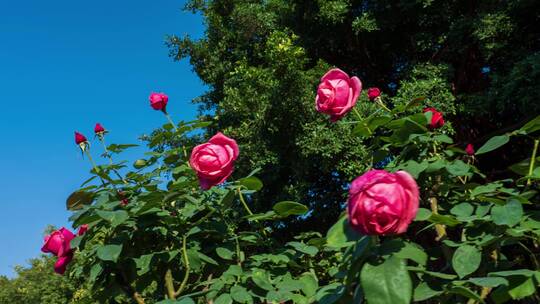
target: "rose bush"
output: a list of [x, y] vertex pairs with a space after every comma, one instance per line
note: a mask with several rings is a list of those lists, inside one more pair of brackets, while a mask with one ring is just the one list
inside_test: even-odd
[[[486, 180], [468, 149], [464, 150], [446, 133], [441, 113], [414, 100], [406, 105], [387, 106], [381, 101], [374, 104], [383, 110], [368, 107], [351, 119], [346, 115], [354, 107], [361, 90], [360, 80], [334, 68], [324, 76], [317, 90], [316, 110], [349, 127], [370, 149], [365, 161], [369, 169], [350, 183], [348, 204], [329, 206], [344, 211], [329, 231], [305, 231], [296, 235], [286, 234], [287, 217], [300, 222], [311, 215], [308, 207], [292, 201], [276, 201], [271, 210], [253, 210], [254, 194], [264, 190], [263, 182], [256, 177], [259, 168], [246, 176], [234, 176], [240, 150], [235, 139], [219, 132], [208, 140], [194, 143], [192, 130], [212, 126], [211, 120], [174, 123], [164, 110], [169, 122], [147, 140], [154, 149], [130, 166], [113, 158], [134, 145], [114, 144], [102, 147], [109, 162], [98, 164], [92, 160], [89, 145], [80, 146], [90, 160], [92, 177], [68, 198], [67, 207], [74, 212], [70, 220], [79, 231], [77, 236], [63, 228], [47, 238], [43, 250], [58, 256], [58, 272], [62, 273], [67, 264], [71, 276], [88, 282], [93, 297], [100, 303], [134, 302], [139, 303], [341, 303], [398, 304], [415, 302], [438, 303], [535, 302], [538, 298], [537, 287], [540, 283], [538, 256], [540, 224], [538, 185], [540, 174], [537, 159], [538, 139], [533, 146], [531, 157], [516, 164], [502, 180]], [[474, 154], [489, 153], [505, 145], [514, 137], [537, 137], [540, 126], [540, 116], [517, 130], [488, 139]]]

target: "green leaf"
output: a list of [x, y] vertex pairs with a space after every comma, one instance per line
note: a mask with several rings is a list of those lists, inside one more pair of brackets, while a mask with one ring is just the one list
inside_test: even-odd
[[452, 208], [450, 211], [450, 212], [458, 217], [467, 217], [472, 215], [474, 211], [474, 207], [471, 204], [467, 203], [460, 203]]
[[318, 249], [316, 247], [308, 245], [303, 243], [297, 242], [290, 242], [286, 244], [294, 248], [298, 251], [309, 255], [313, 257], [314, 256], [318, 253]]
[[444, 292], [442, 290], [438, 290], [432, 289], [426, 282], [422, 282], [415, 288], [414, 292], [414, 296], [413, 298], [415, 302], [424, 301], [431, 298], [441, 294]]
[[461, 245], [455, 252], [452, 258], [452, 266], [460, 278], [462, 278], [472, 273], [477, 270], [480, 265], [481, 261], [481, 251], [475, 247], [470, 245]]
[[312, 273], [307, 272], [309, 273], [304, 273], [300, 279], [300, 281], [303, 285], [302, 290], [304, 294], [308, 297], [313, 297], [316, 293], [319, 286], [318, 283], [316, 276]]
[[97, 253], [97, 257], [100, 259], [104, 261], [108, 261], [117, 262], [122, 250], [122, 245], [107, 245], [99, 247], [98, 246]]
[[363, 236], [358, 233], [351, 228], [349, 224], [346, 216], [342, 216], [328, 231], [326, 237], [326, 242], [327, 246], [334, 248], [339, 248], [351, 246], [356, 241], [363, 237]]
[[506, 135], [495, 136], [490, 139], [481, 147], [477, 150], [475, 154], [478, 155], [486, 153], [494, 150], [504, 145], [509, 142], [510, 136], [505, 134]]
[[467, 174], [469, 172], [470, 166], [461, 160], [456, 160], [452, 162], [447, 164], [446, 169], [451, 175], [456, 176], [463, 176]]
[[279, 215], [285, 217], [291, 215], [301, 215], [305, 214], [308, 210], [308, 208], [304, 205], [296, 202], [290, 201], [283, 201], [277, 203], [273, 206], [273, 210]]
[[144, 159], [139, 159], [135, 161], [133, 165], [134, 168], [139, 169], [143, 168], [147, 165], [147, 161]]
[[233, 258], [234, 253], [230, 250], [226, 248], [222, 247], [217, 247], [216, 250], [217, 255], [223, 259], [230, 260]]
[[93, 202], [94, 196], [94, 194], [90, 192], [82, 191], [75, 191], [67, 198], [66, 202], [66, 206], [67, 210], [72, 210], [70, 211], [82, 209], [85, 205], [89, 205]]
[[133, 147], [137, 147], [139, 145], [133, 144], [112, 144], [108, 146], [107, 149], [110, 153], [119, 153], [126, 149]]
[[222, 293], [219, 297], [214, 300], [214, 304], [232, 304], [233, 302], [232, 297], [227, 293], [223, 294]]
[[429, 219], [429, 221], [437, 224], [441, 224], [446, 225], [452, 227], [460, 224], [460, 221], [459, 221], [452, 216], [450, 215], [444, 215], [436, 214], [432, 213]]
[[263, 270], [257, 269], [253, 271], [251, 278], [255, 284], [261, 288], [269, 291], [274, 290], [274, 286], [272, 285], [268, 276]]
[[447, 290], [448, 292], [458, 294], [464, 296], [468, 298], [473, 299], [479, 302], [484, 303], [483, 299], [480, 298], [480, 296], [468, 288], [463, 286], [452, 286]]
[[103, 219], [111, 223], [112, 226], [115, 227], [123, 223], [129, 218], [129, 214], [125, 211], [124, 210], [110, 211], [100, 210], [96, 210], [96, 214]]
[[261, 180], [254, 176], [250, 176], [250, 177], [243, 178], [238, 180], [238, 183], [243, 186], [249, 190], [259, 191], [260, 190], [263, 188], [263, 184]]
[[476, 278], [470, 278], [468, 281], [478, 286], [485, 287], [496, 287], [500, 285], [508, 285], [508, 280], [498, 277], [480, 277]]
[[148, 255], [143, 255], [138, 258], [134, 258], [135, 263], [137, 268], [137, 275], [143, 275], [149, 271], [150, 269], [150, 264], [154, 255], [155, 254], [146, 254]]
[[100, 263], [97, 263], [93, 265], [90, 271], [89, 280], [90, 283], [93, 283], [103, 271], [103, 268]]
[[523, 215], [523, 208], [521, 203], [516, 199], [510, 198], [506, 204], [502, 205], [496, 205], [492, 207], [491, 214], [494, 223], [498, 225], [506, 225], [511, 227], [519, 223]]
[[316, 298], [316, 302], [314, 303], [321, 304], [329, 304], [336, 303], [342, 296], [345, 290], [344, 286], [338, 283], [332, 283], [329, 285], [325, 286], [318, 290], [315, 297]]
[[230, 288], [230, 294], [233, 300], [240, 303], [252, 303], [253, 300], [252, 297], [245, 288], [237, 285]]
[[403, 242], [404, 246], [399, 251], [395, 253], [395, 256], [402, 259], [409, 259], [415, 262], [420, 265], [424, 265], [427, 263], [428, 255], [424, 252], [423, 248], [416, 244], [407, 242]]
[[419, 208], [415, 219], [413, 220], [418, 221], [424, 221], [428, 220], [431, 216], [432, 214], [431, 210], [424, 208]]
[[510, 284], [508, 292], [513, 299], [521, 299], [529, 296], [535, 293], [536, 287], [534, 281], [532, 277], [527, 278], [523, 277], [519, 277], [517, 278], [513, 278], [510, 280]]
[[538, 130], [540, 130], [540, 115], [538, 115], [538, 116], [524, 125], [520, 130], [528, 134], [532, 133]]
[[381, 264], [375, 265], [368, 263], [364, 264], [360, 274], [361, 284], [367, 300], [369, 304], [407, 304], [411, 302], [412, 292], [412, 282], [406, 267], [405, 260], [392, 256]]

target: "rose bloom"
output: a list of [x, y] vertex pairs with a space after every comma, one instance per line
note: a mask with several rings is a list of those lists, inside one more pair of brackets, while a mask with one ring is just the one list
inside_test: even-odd
[[168, 102], [168, 96], [163, 93], [156, 93], [152, 92], [149, 98], [150, 102], [151, 105], [154, 110], [159, 110], [165, 112], [166, 112], [166, 106]]
[[348, 113], [355, 105], [362, 89], [362, 83], [358, 77], [354, 77], [350, 78], [346, 73], [339, 69], [335, 68], [330, 70], [321, 78], [321, 82], [318, 87], [316, 99], [316, 108], [318, 112], [330, 115], [330, 120], [334, 122], [340, 119]]
[[208, 190], [213, 186], [224, 182], [232, 173], [234, 168], [234, 163], [239, 154], [239, 149], [236, 141], [219, 132], [206, 143], [196, 146], [193, 150], [190, 159], [190, 165], [196, 172], [202, 189]]
[[468, 144], [465, 149], [465, 151], [469, 156], [473, 156], [475, 153], [475, 152], [474, 148], [472, 144]]
[[63, 227], [61, 229], [54, 231], [49, 235], [45, 237], [44, 242], [45, 242], [41, 249], [42, 252], [47, 253], [51, 253], [59, 258], [58, 259], [54, 266], [54, 271], [62, 275], [65, 271], [67, 266], [71, 261], [73, 257], [73, 251], [70, 246], [70, 242], [75, 236], [72, 232], [67, 229]]
[[371, 88], [369, 88], [367, 92], [368, 97], [370, 101], [376, 100], [374, 99], [378, 97], [381, 95], [381, 92], [379, 88], [375, 87]]
[[371, 170], [353, 181], [350, 188], [347, 208], [349, 222], [354, 229], [365, 235], [391, 235], [404, 233], [415, 217], [419, 206], [419, 192], [418, 187], [413, 177], [408, 173], [404, 171], [399, 171], [395, 173], [390, 173], [383, 170]]
[[429, 123], [429, 127], [433, 129], [442, 127], [445, 123], [442, 113], [438, 111], [434, 108], [426, 108], [422, 111], [425, 113], [426, 112], [431, 112], [432, 114], [431, 122]]
[[81, 145], [79, 144], [86, 142], [87, 140], [87, 138], [82, 134], [78, 132], [75, 132], [75, 141], [77, 145]]

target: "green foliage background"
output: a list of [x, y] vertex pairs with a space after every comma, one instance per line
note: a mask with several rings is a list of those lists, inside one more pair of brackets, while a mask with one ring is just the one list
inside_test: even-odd
[[[205, 37], [199, 40], [183, 37], [171, 36], [168, 41], [172, 56], [177, 60], [188, 57], [198, 75], [210, 88], [206, 94], [195, 100], [204, 115], [215, 116], [216, 123], [208, 132], [223, 130], [242, 143], [243, 156], [240, 161], [239, 175], [246, 174], [254, 167], [262, 167], [266, 189], [259, 195], [263, 204], [271, 205], [276, 199], [293, 197], [315, 209], [312, 221], [302, 221], [295, 229], [326, 228], [336, 217], [344, 198], [343, 185], [365, 170], [366, 148], [360, 140], [349, 136], [349, 128], [327, 122], [325, 118], [316, 114], [313, 106], [317, 81], [329, 67], [335, 66], [361, 78], [365, 87], [379, 86], [387, 100], [396, 107], [422, 95], [424, 105], [438, 107], [452, 124], [448, 131], [456, 133], [457, 143], [464, 145], [469, 142], [479, 145], [497, 130], [515, 127], [539, 113], [540, 73], [539, 2], [530, 0], [494, 1], [379, 0], [375, 1], [334, 0], [330, 1], [284, 0], [253, 1], [243, 0], [195, 0], [188, 3], [186, 8], [203, 15], [207, 27]], [[526, 157], [524, 149], [508, 147], [497, 159], [481, 159], [480, 166], [494, 173], [512, 162], [511, 156]]]

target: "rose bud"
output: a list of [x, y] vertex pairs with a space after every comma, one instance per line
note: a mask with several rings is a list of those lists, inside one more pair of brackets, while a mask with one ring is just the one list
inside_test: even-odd
[[159, 110], [165, 113], [166, 113], [166, 106], [168, 102], [168, 96], [163, 93], [151, 93], [150, 98], [149, 96], [150, 103], [153, 109], [155, 110]]
[[469, 143], [469, 144], [466, 146], [465, 151], [469, 156], [473, 156], [475, 153], [475, 151], [473, 145]]
[[236, 141], [219, 132], [206, 143], [196, 146], [193, 150], [189, 161], [192, 168], [196, 171], [200, 184], [201, 188], [205, 190], [209, 189], [213, 186], [224, 182], [232, 173], [234, 168], [234, 163], [239, 154], [239, 149]]
[[381, 92], [379, 88], [375, 87], [371, 88], [369, 88], [367, 92], [368, 97], [371, 102], [381, 95]]
[[354, 77], [350, 78], [346, 73], [339, 69], [335, 68], [330, 70], [321, 78], [321, 82], [318, 87], [316, 99], [316, 108], [318, 112], [330, 115], [330, 120], [334, 122], [340, 119], [348, 113], [355, 105], [362, 89], [362, 83], [358, 77]]
[[75, 141], [77, 145], [80, 145], [87, 142], [87, 138], [82, 134], [78, 132], [75, 132]]
[[54, 271], [59, 274], [62, 275], [65, 273], [67, 266], [72, 260], [73, 256], [73, 252], [69, 252], [67, 255], [59, 257], [56, 262], [54, 266]]
[[103, 126], [99, 123], [96, 123], [94, 130], [95, 134], [97, 135], [101, 135], [105, 133], [106, 133], [106, 131]]
[[129, 204], [129, 200], [126, 198], [125, 198], [121, 200], [120, 205], [124, 207], [128, 205]]
[[88, 224], [84, 224], [80, 226], [78, 230], [77, 235], [80, 236], [84, 234], [85, 234], [88, 229]]
[[418, 187], [413, 177], [408, 173], [404, 171], [399, 171], [395, 173], [390, 173], [383, 170], [372, 170], [356, 178], [352, 183], [349, 191], [348, 206], [348, 219], [353, 229], [354, 229], [365, 235], [391, 235], [404, 233], [415, 217], [419, 206], [419, 192]]
[[423, 110], [424, 113], [429, 112], [433, 113], [432, 114], [431, 122], [429, 123], [429, 127], [432, 129], [438, 128], [442, 127], [445, 123], [442, 113], [433, 108], [427, 108]]

